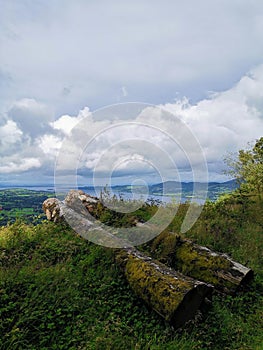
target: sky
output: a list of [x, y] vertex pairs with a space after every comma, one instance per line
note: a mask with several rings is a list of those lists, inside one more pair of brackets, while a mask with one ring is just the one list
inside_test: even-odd
[[55, 181], [66, 183], [77, 180], [80, 184], [125, 184], [137, 181], [152, 183], [162, 180], [203, 181], [207, 178], [211, 181], [223, 181], [228, 179], [223, 173], [224, 166], [223, 159], [229, 152], [236, 152], [263, 135], [263, 2], [259, 0], [202, 0], [130, 1], [108, 0], [103, 1], [75, 0], [0, 0], [0, 185], [11, 184], [51, 184]]

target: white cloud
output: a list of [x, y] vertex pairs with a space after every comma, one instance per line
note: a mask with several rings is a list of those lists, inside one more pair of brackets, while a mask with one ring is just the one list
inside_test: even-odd
[[[57, 170], [62, 171], [64, 176], [65, 170], [72, 171], [76, 171], [77, 167], [81, 169], [81, 174], [91, 177], [94, 171], [96, 176], [106, 178], [119, 176], [126, 177], [130, 175], [154, 176], [151, 181], [158, 176], [169, 178], [178, 179], [178, 171], [184, 167], [189, 168], [189, 161], [177, 144], [176, 140], [184, 145], [181, 140], [183, 135], [188, 135], [189, 131], [185, 130], [181, 124], [171, 114], [160, 112], [160, 108], [150, 107], [140, 104], [138, 109], [131, 113], [130, 120], [126, 117], [135, 106], [131, 104], [125, 105], [122, 104], [102, 111], [98, 111], [99, 117], [95, 111], [94, 116], [89, 115], [80, 122], [72, 132], [69, 141], [63, 144], [57, 164]], [[200, 156], [195, 148], [191, 149], [187, 145], [186, 150], [191, 158], [192, 165], [196, 165], [200, 160]], [[174, 129], [175, 135], [171, 134]], [[108, 118], [112, 116], [113, 114], [114, 118]], [[176, 158], [176, 162], [172, 161]], [[100, 119], [104, 116], [103, 120]]]
[[19, 127], [24, 133], [29, 135], [30, 137], [34, 137], [41, 134], [45, 131], [50, 131], [49, 123], [53, 118], [53, 114], [48, 106], [35, 100], [35, 99], [24, 98], [14, 102], [11, 108], [8, 113], [9, 118], [16, 122]]
[[[171, 179], [177, 176], [176, 171], [189, 179], [189, 163], [197, 167], [201, 158], [191, 132], [200, 144], [208, 163], [211, 179], [216, 180], [225, 179], [221, 172], [223, 165], [222, 159], [227, 153], [246, 147], [247, 143], [262, 136], [263, 126], [263, 108], [262, 104], [263, 90], [263, 65], [253, 70], [230, 89], [223, 92], [211, 94], [211, 98], [202, 100], [196, 104], [192, 104], [185, 98], [172, 104], [168, 103], [159, 107], [173, 113], [165, 114], [160, 109], [150, 106], [145, 108], [142, 106], [131, 118], [127, 118], [129, 108], [133, 108], [132, 105], [124, 105], [114, 111], [114, 107], [99, 112], [99, 119], [96, 114], [87, 114], [72, 132], [72, 138], [62, 166], [64, 170], [70, 163], [71, 169], [84, 166], [90, 175], [96, 169], [100, 177], [114, 172], [120, 176], [126, 177], [135, 173], [147, 176], [150, 167], [152, 172], [151, 164], [155, 165], [166, 177]], [[173, 158], [177, 169], [172, 171], [172, 166], [168, 157]], [[197, 171], [199, 180], [204, 179], [204, 173]], [[183, 121], [187, 127], [183, 126], [173, 115]], [[126, 124], [131, 121], [140, 124]], [[124, 125], [119, 124], [124, 121]]]
[[[63, 148], [62, 156], [57, 165], [63, 172], [63, 176], [80, 168], [80, 173], [91, 179], [95, 169], [100, 178], [111, 175], [124, 182], [133, 180], [132, 176], [141, 176], [151, 182], [157, 177], [158, 169], [166, 179], [178, 179], [191, 180], [189, 162], [196, 167], [201, 159], [191, 133], [193, 133], [200, 144], [208, 162], [211, 179], [216, 180], [224, 179], [221, 174], [223, 156], [228, 152], [246, 147], [246, 143], [262, 136], [263, 126], [263, 65], [259, 65], [244, 76], [232, 88], [216, 93], [211, 93], [210, 97], [193, 104], [187, 98], [179, 99], [173, 103], [162, 104], [160, 108], [170, 113], [163, 113], [156, 107], [140, 104], [124, 104], [118, 109], [113, 106], [92, 113], [87, 106], [76, 115], [64, 114], [54, 121], [47, 105], [33, 99], [20, 99], [14, 102], [0, 126], [1, 158], [0, 173], [23, 173], [31, 169], [36, 172], [52, 174], [57, 153]], [[203, 180], [203, 172], [197, 168], [198, 179]], [[69, 138], [69, 142], [62, 141], [64, 136]], [[188, 127], [183, 127], [179, 120], [183, 121]], [[170, 160], [174, 160], [175, 168]]]
[[43, 153], [49, 156], [51, 156], [51, 159], [55, 157], [60, 148], [63, 140], [56, 136], [47, 134], [47, 135], [42, 136], [38, 141], [38, 144]]
[[45, 140], [45, 132], [52, 132], [52, 128], [48, 125], [51, 119], [50, 110], [46, 105], [35, 100], [24, 98], [14, 102], [7, 113], [4, 116], [4, 120], [1, 124], [0, 129], [0, 147], [1, 160], [0, 173], [23, 173], [32, 170], [40, 169], [43, 165], [47, 166], [42, 170], [44, 171], [53, 166], [50, 160], [50, 155], [51, 153], [54, 160], [54, 154], [53, 150], [54, 146], [54, 137], [57, 141], [56, 135], [49, 134]]
[[60, 114], [72, 113], [84, 105], [100, 106], [116, 102], [118, 98], [126, 98], [125, 90], [120, 97], [120, 86], [125, 86], [130, 99], [155, 103], [170, 101], [174, 98], [176, 91], [195, 99], [202, 97], [210, 90], [222, 90], [230, 87], [242, 74], [261, 61], [263, 56], [263, 46], [258, 44], [263, 40], [262, 20], [263, 16], [263, 1], [241, 2], [224, 0], [212, 2], [208, 0], [183, 2], [169, 0], [164, 3], [135, 0], [131, 2], [115, 1], [103, 1], [99, 3], [81, 0], [77, 2], [65, 0], [62, 7], [59, 1], [35, 1], [23, 2], [15, 0], [2, 4], [0, 16], [1, 62], [1, 74], [3, 81], [0, 92], [3, 105], [26, 96], [47, 102]]
[[41, 167], [41, 163], [39, 159], [33, 158], [23, 158], [25, 159], [21, 159], [17, 162], [9, 161], [4, 164], [6, 165], [0, 165], [0, 173], [4, 173], [2, 174], [8, 173], [12, 173], [10, 174], [24, 172], [32, 169]]
[[14, 121], [10, 120], [9, 120], [2, 126], [0, 126], [0, 135], [1, 153], [3, 152], [3, 148], [9, 147], [14, 144], [15, 144], [20, 141], [21, 141], [21, 136], [23, 135], [22, 131], [18, 128], [16, 123]]
[[[263, 46], [258, 44], [263, 41], [263, 2], [258, 0], [249, 3], [224, 0], [212, 2], [207, 0], [186, 2], [172, 1], [150, 3], [144, 0], [125, 3], [121, 1], [103, 1], [99, 4], [82, 0], [77, 3], [65, 0], [62, 7], [57, 1], [23, 2], [16, 0], [2, 4], [0, 16], [1, 64], [0, 73], [0, 112], [6, 116], [0, 124], [1, 162], [0, 172], [25, 171], [26, 167], [51, 172], [55, 157], [64, 136], [72, 135], [72, 142], [64, 144], [65, 156], [60, 165], [62, 170], [74, 171], [77, 166], [83, 166], [90, 175], [97, 164], [102, 173], [117, 166], [116, 173], [126, 176], [131, 172], [147, 173], [147, 166], [141, 166], [151, 161], [161, 168], [166, 167], [168, 178], [173, 176], [164, 153], [176, 159], [176, 164], [187, 177], [187, 159], [174, 140], [182, 144], [192, 156], [191, 162], [198, 164], [199, 160], [197, 152], [188, 138], [189, 134], [170, 116], [163, 117], [152, 107], [136, 113], [131, 105], [118, 116], [114, 115], [114, 108], [91, 113], [88, 107], [78, 110], [87, 105], [91, 108], [128, 100], [145, 101], [160, 105], [183, 120], [197, 137], [206, 155], [213, 178], [220, 179], [221, 159], [225, 153], [245, 147], [247, 142], [262, 136], [263, 86]], [[140, 126], [116, 127], [118, 122], [132, 121], [146, 124], [152, 123], [157, 126], [156, 130]], [[171, 141], [165, 134], [172, 130], [176, 130]], [[125, 141], [130, 139], [138, 140], [137, 145]], [[141, 155], [141, 159], [131, 159], [134, 154]], [[130, 154], [130, 161], [119, 163], [119, 160], [127, 159]], [[103, 9], [104, 14], [103, 21], [101, 15]]]
[[79, 115], [77, 117], [73, 117], [68, 115], [64, 115], [55, 121], [50, 123], [50, 125], [53, 129], [61, 131], [64, 135], [69, 135], [72, 129], [72, 128], [76, 126], [80, 120], [89, 115], [91, 115], [91, 114], [88, 107], [85, 107], [84, 109], [80, 111]]
[[263, 105], [262, 101], [263, 95], [263, 65], [261, 65], [242, 78], [234, 87], [224, 92], [213, 94], [210, 99], [203, 100], [194, 105], [186, 102], [186, 100], [180, 101], [174, 104], [166, 104], [162, 106], [182, 119], [194, 132], [206, 154], [207, 162], [218, 166], [217, 171], [220, 172], [220, 166], [222, 169], [222, 158], [229, 152], [237, 151], [242, 148], [246, 147], [247, 143], [261, 137], [263, 130]]

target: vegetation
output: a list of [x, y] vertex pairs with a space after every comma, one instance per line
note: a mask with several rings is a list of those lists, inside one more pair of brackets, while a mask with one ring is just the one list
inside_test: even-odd
[[[9, 223], [14, 223], [19, 218], [23, 218], [24, 221], [36, 224], [41, 222], [45, 217], [42, 210], [42, 204], [45, 199], [56, 196], [54, 192], [41, 190], [42, 191], [31, 190], [20, 188], [15, 188], [11, 189], [0, 189], [0, 227]], [[99, 211], [98, 215], [103, 223], [117, 227], [130, 225], [133, 219], [131, 216], [123, 215], [118, 210], [118, 206], [121, 206], [122, 210], [127, 198], [124, 203], [124, 196], [129, 194], [132, 190], [139, 195], [145, 187], [139, 186], [132, 188], [126, 185], [112, 187], [118, 196], [112, 194], [107, 187], [101, 189], [101, 198], [113, 207], [115, 207], [115, 213], [110, 210]], [[223, 193], [227, 193], [236, 188], [236, 181], [229, 181], [224, 183], [209, 183], [207, 199], [208, 198], [214, 201]], [[165, 182], [165, 188], [171, 192], [169, 195], [175, 198], [181, 195], [182, 198], [192, 198], [193, 190], [193, 183], [184, 183], [178, 188], [178, 182], [170, 182], [170, 188]], [[141, 210], [136, 211], [136, 216], [148, 220], [151, 216], [150, 207], [154, 208], [153, 204], [160, 204], [160, 200], [154, 198], [150, 198], [147, 203], [148, 205], [143, 205]], [[151, 185], [149, 190], [152, 195], [162, 196], [163, 192], [163, 184]], [[83, 187], [82, 189], [88, 193], [94, 193], [94, 187]], [[128, 212], [130, 209], [131, 201], [128, 202]], [[201, 198], [205, 197], [203, 192]], [[143, 216], [147, 215], [147, 219]], [[61, 192], [63, 198], [64, 196]]]
[[250, 148], [246, 150], [240, 150], [237, 158], [233, 155], [227, 156], [226, 161], [228, 168], [227, 172], [238, 180], [241, 185], [241, 189], [249, 192], [256, 193], [261, 197], [263, 190], [263, 137], [262, 137], [256, 141], [254, 146], [250, 146]]
[[[37, 225], [23, 223], [19, 220], [0, 229], [0, 349], [33, 349], [152, 349], [174, 349], [191, 350], [196, 349], [261, 350], [263, 342], [263, 260], [262, 252], [263, 244], [263, 218], [262, 214], [263, 204], [261, 187], [252, 187], [255, 180], [251, 172], [252, 180], [248, 174], [243, 179], [244, 183], [237, 191], [219, 198], [216, 202], [207, 202], [199, 219], [187, 235], [198, 243], [219, 251], [228, 253], [235, 260], [248, 266], [254, 270], [255, 278], [248, 288], [234, 296], [214, 294], [212, 306], [180, 329], [176, 331], [134, 295], [119, 267], [115, 262], [113, 250], [95, 245], [80, 238], [65, 224], [56, 224], [45, 221]], [[179, 233], [189, 203], [179, 205], [176, 217], [160, 236], [138, 248], [149, 251], [155, 250], [162, 261], [168, 260], [172, 242], [165, 238], [167, 232]], [[131, 214], [138, 219], [145, 222], [157, 209], [156, 202], [145, 206]]]
[[44, 215], [42, 209], [42, 205], [43, 201], [49, 197], [54, 197], [54, 193], [43, 191], [35, 191], [23, 189], [19, 188], [20, 189], [10, 189], [0, 190], [0, 226], [6, 225], [8, 223], [13, 223], [17, 219], [22, 217], [24, 221], [29, 222], [39, 223], [44, 219]]

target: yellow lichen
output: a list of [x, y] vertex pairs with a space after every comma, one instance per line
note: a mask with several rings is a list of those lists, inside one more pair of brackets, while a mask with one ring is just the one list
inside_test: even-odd
[[219, 254], [217, 254], [196, 245], [192, 242], [186, 240], [175, 234], [167, 232], [163, 232], [151, 243], [151, 250], [154, 257], [180, 272], [193, 278], [212, 284], [216, 287], [223, 289], [227, 288], [230, 289], [235, 288], [235, 283], [224, 278], [224, 274], [231, 268], [231, 262], [225, 257]]
[[138, 296], [139, 296], [151, 306], [168, 321], [170, 321], [175, 311], [183, 299], [185, 295], [192, 287], [188, 281], [181, 280], [169, 275], [165, 275], [160, 272], [151, 264], [133, 256], [129, 256], [126, 267], [126, 276], [129, 283]]
[[209, 251], [197, 249], [192, 243], [188, 242], [184, 242], [178, 247], [177, 247], [174, 253], [175, 255], [175, 266], [183, 273], [190, 276], [206, 282], [214, 284], [216, 286], [221, 284], [220, 278], [217, 273], [218, 271], [227, 270], [231, 267], [230, 261], [223, 257], [215, 254], [211, 255]]

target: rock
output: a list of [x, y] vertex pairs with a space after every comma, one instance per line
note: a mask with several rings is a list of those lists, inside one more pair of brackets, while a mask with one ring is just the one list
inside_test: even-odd
[[63, 220], [63, 211], [67, 208], [74, 210], [76, 214], [84, 215], [86, 218], [89, 212], [91, 214], [95, 217], [97, 216], [97, 211], [105, 208], [102, 204], [97, 197], [94, 197], [87, 194], [80, 190], [70, 190], [66, 197], [63, 203], [56, 198], [50, 198], [44, 201], [42, 206], [43, 210], [46, 215], [48, 220], [56, 222]]
[[42, 207], [44, 212], [46, 216], [49, 221], [58, 222], [63, 221], [63, 216], [60, 207], [60, 201], [56, 198], [47, 198], [43, 203]]
[[95, 217], [99, 216], [98, 215], [98, 212], [105, 209], [104, 205], [102, 204], [98, 198], [87, 194], [81, 190], [70, 190], [66, 197], [65, 198], [65, 204], [79, 213], [83, 214], [84, 216], [86, 213], [85, 209], [86, 210]]

